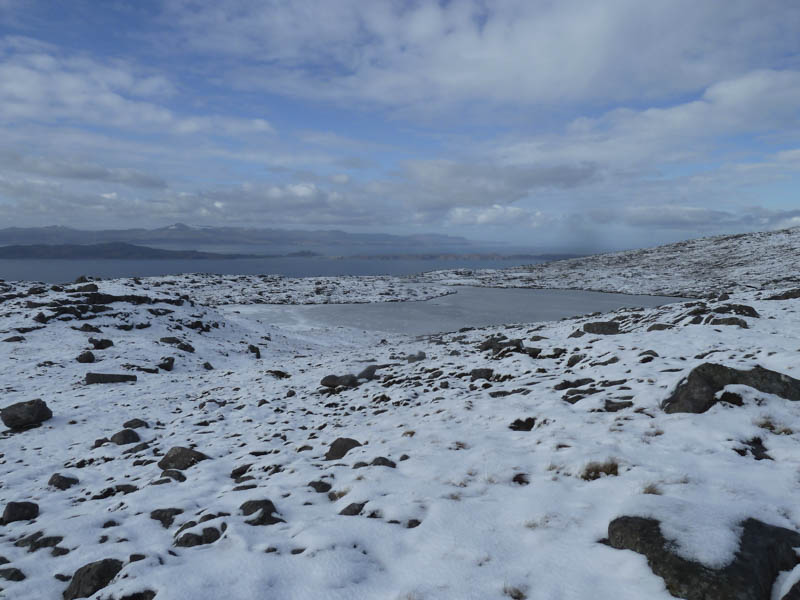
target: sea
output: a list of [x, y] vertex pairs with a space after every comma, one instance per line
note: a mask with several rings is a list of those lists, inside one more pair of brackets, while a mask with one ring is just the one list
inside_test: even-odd
[[265, 274], [292, 277], [310, 277], [356, 275], [387, 275], [402, 276], [443, 269], [458, 269], [505, 268], [536, 262], [531, 260], [507, 259], [394, 259], [315, 257], [274, 257], [270, 258], [236, 259], [130, 260], [112, 259], [84, 260], [50, 259], [0, 259], [0, 279], [9, 281], [22, 280], [52, 283], [63, 283], [70, 282], [83, 275], [105, 278], [157, 276], [190, 273], [236, 274], [249, 275]]

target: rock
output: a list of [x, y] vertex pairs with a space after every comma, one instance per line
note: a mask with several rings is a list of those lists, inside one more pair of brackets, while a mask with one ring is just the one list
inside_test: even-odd
[[767, 300], [782, 300], [795, 299], [800, 298], [800, 288], [789, 290], [776, 294], [767, 298]]
[[119, 600], [153, 600], [156, 596], [156, 592], [148, 589], [138, 592], [137, 592], [120, 597]]
[[619, 323], [615, 321], [607, 321], [603, 322], [596, 322], [586, 323], [582, 326], [585, 333], [599, 335], [611, 335], [619, 333]]
[[751, 518], [744, 521], [739, 549], [731, 563], [720, 569], [713, 569], [681, 557], [676, 553], [675, 544], [665, 538], [661, 532], [659, 521], [647, 518], [624, 516], [613, 520], [608, 526], [608, 544], [614, 548], [632, 550], [645, 556], [652, 572], [663, 578], [668, 591], [674, 596], [688, 600], [770, 600], [772, 587], [780, 571], [789, 571], [799, 562], [793, 548], [800, 545], [800, 534], [791, 530], [767, 524]]
[[654, 331], [658, 331], [672, 329], [673, 325], [661, 323], [655, 323], [651, 325], [650, 325], [647, 330], [649, 332]]
[[108, 585], [121, 570], [123, 565], [122, 561], [114, 559], [105, 559], [88, 564], [78, 569], [74, 574], [69, 586], [63, 593], [64, 600], [71, 600], [79, 598], [87, 598], [91, 596]]
[[202, 365], [205, 370], [209, 370], [209, 371], [214, 369], [210, 362], [206, 362]]
[[17, 568], [0, 568], [0, 578], [10, 581], [17, 582], [22, 581], [26, 579], [26, 577], [22, 571]]
[[127, 429], [150, 428], [146, 421], [138, 418], [135, 418], [123, 423], [123, 427]]
[[200, 452], [184, 447], [172, 447], [166, 454], [157, 464], [163, 470], [172, 470], [170, 469], [184, 470], [204, 460], [211, 458]]
[[7, 427], [12, 430], [22, 430], [37, 426], [52, 417], [52, 412], [43, 400], [39, 399], [35, 399], [29, 401], [21, 402], [10, 405], [0, 410], [0, 418]]
[[320, 382], [321, 386], [330, 388], [345, 387], [354, 388], [358, 386], [358, 378], [352, 374], [348, 374], [340, 376], [333, 375], [329, 375], [323, 378]]
[[77, 362], [86, 364], [87, 363], [95, 363], [95, 357], [92, 352], [87, 350], [81, 353], [76, 359]]
[[255, 518], [245, 521], [249, 525], [257, 526], [270, 525], [278, 523], [285, 522], [283, 519], [272, 515], [278, 512], [272, 501], [265, 499], [263, 500], [251, 500], [244, 503], [239, 507], [244, 516], [249, 516], [258, 513]]
[[517, 419], [509, 425], [509, 429], [516, 431], [531, 431], [534, 426], [536, 422], [536, 418], [532, 417], [529, 417], [523, 420], [521, 419]]
[[60, 490], [65, 490], [79, 483], [79, 479], [71, 477], [62, 475], [58, 473], [54, 473], [48, 481], [48, 485]]
[[140, 441], [140, 438], [136, 431], [132, 429], [123, 429], [113, 435], [110, 439], [111, 442], [117, 445], [125, 445], [135, 443]]
[[137, 382], [137, 375], [121, 374], [88, 373], [85, 375], [85, 382], [87, 385], [98, 384], [104, 384], [128, 382]]
[[4, 342], [12, 343], [25, 341], [25, 340], [24, 336], [18, 335], [14, 336], [11, 336], [2, 340]]
[[569, 357], [567, 364], [567, 368], [571, 368], [577, 364], [587, 356], [584, 354], [574, 354]]
[[308, 483], [308, 486], [314, 489], [318, 493], [326, 493], [331, 490], [332, 486], [328, 483], [323, 481], [313, 481]]
[[207, 527], [203, 529], [201, 534], [191, 533], [186, 533], [179, 537], [175, 543], [175, 546], [182, 547], [194, 547], [194, 546], [210, 544], [218, 540], [222, 536], [219, 530], [213, 527]]
[[362, 444], [355, 440], [350, 438], [337, 438], [331, 445], [325, 456], [325, 461], [338, 460], [342, 458], [353, 448], [361, 446]]
[[167, 371], [172, 371], [174, 366], [175, 361], [174, 357], [164, 357], [161, 362], [157, 366], [161, 369]]
[[714, 395], [728, 385], [735, 384], [748, 386], [765, 393], [774, 394], [792, 401], [800, 401], [800, 381], [787, 375], [757, 366], [749, 370], [741, 370], [711, 363], [703, 363], [692, 370], [676, 387], [672, 394], [662, 404], [663, 410], [668, 413], [703, 413], [719, 401]]
[[39, 507], [37, 504], [30, 502], [9, 502], [6, 506], [3, 514], [2, 521], [3, 524], [7, 524], [12, 522], [35, 519], [39, 514]]
[[339, 515], [350, 516], [355, 516], [359, 515], [362, 511], [367, 502], [362, 503], [352, 503], [347, 506], [339, 512]]
[[113, 346], [113, 341], [106, 339], [96, 339], [90, 337], [88, 341], [92, 345], [95, 350], [103, 350]]
[[473, 382], [481, 379], [490, 380], [494, 373], [493, 369], [489, 368], [477, 368], [471, 370], [470, 375]]
[[373, 466], [383, 466], [391, 468], [396, 468], [396, 462], [392, 461], [385, 457], [376, 457], [370, 464]]
[[738, 304], [723, 304], [725, 305], [718, 306], [712, 309], [714, 312], [722, 314], [733, 314], [755, 318], [760, 317], [759, 313], [751, 306]]
[[164, 528], [169, 528], [173, 523], [175, 516], [182, 514], [184, 511], [178, 508], [167, 508], [163, 509], [156, 509], [150, 512], [150, 518], [159, 521]]
[[633, 401], [621, 401], [605, 400], [604, 407], [604, 412], [617, 412], [624, 409], [629, 408], [633, 406]]
[[253, 354], [254, 354], [256, 359], [260, 359], [261, 355], [260, 348], [255, 345], [252, 344], [248, 345], [248, 351]]
[[559, 391], [561, 390], [578, 388], [594, 382], [595, 380], [592, 378], [583, 378], [575, 380], [564, 380], [555, 385], [553, 389]]

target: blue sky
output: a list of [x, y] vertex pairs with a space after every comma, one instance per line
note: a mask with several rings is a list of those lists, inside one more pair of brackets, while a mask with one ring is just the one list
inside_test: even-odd
[[80, 1], [0, 0], [0, 226], [155, 227], [177, 223], [404, 233], [437, 232], [549, 249], [634, 247], [710, 234], [800, 225], [800, 4], [793, 0], [649, 0], [520, 0], [427, 2], [342, 0]]

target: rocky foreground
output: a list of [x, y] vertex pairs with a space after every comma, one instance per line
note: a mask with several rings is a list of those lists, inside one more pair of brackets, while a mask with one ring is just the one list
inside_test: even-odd
[[[219, 304], [325, 297], [306, 282], [290, 293], [284, 280], [195, 276], [76, 283], [64, 286], [0, 282], [0, 415], [6, 429], [0, 436], [0, 597], [19, 599], [385, 598], [390, 599], [583, 598], [800, 599], [800, 478], [800, 289], [792, 285], [798, 272], [786, 269], [779, 281], [692, 294], [703, 298], [645, 310], [630, 309], [550, 323], [470, 329], [418, 339], [339, 330], [326, 337], [300, 337], [220, 309]], [[449, 292], [435, 280], [424, 290], [386, 279], [383, 300]], [[660, 293], [697, 293], [664, 274]], [[339, 285], [329, 299], [351, 295]]]

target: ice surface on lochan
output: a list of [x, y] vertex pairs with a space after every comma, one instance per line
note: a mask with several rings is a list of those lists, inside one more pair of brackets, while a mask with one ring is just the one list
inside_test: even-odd
[[[53, 286], [24, 282], [0, 282], [0, 406], [6, 430], [0, 434], [0, 596], [17, 599], [100, 598], [417, 598], [716, 598], [734, 588], [744, 598], [782, 598], [800, 578], [792, 551], [799, 530], [800, 404], [795, 396], [800, 370], [800, 286], [785, 254], [798, 235], [793, 231], [686, 243], [680, 259], [696, 265], [725, 256], [761, 256], [758, 274], [747, 265], [725, 267], [716, 284], [675, 268], [675, 248], [624, 256], [626, 273], [663, 271], [655, 284], [612, 275], [614, 256], [572, 262], [574, 286], [695, 295], [694, 301], [523, 326], [501, 326], [416, 338], [336, 328], [305, 337], [216, 308], [220, 304], [264, 302], [409, 300], [448, 292], [438, 274], [423, 287], [403, 279], [374, 282], [223, 277], [206, 275], [100, 281]], [[89, 384], [86, 374], [135, 375], [135, 380]], [[689, 394], [697, 411], [667, 410], [671, 399]], [[479, 276], [480, 283], [518, 280], [524, 271]], [[93, 363], [76, 360], [91, 350]]]

